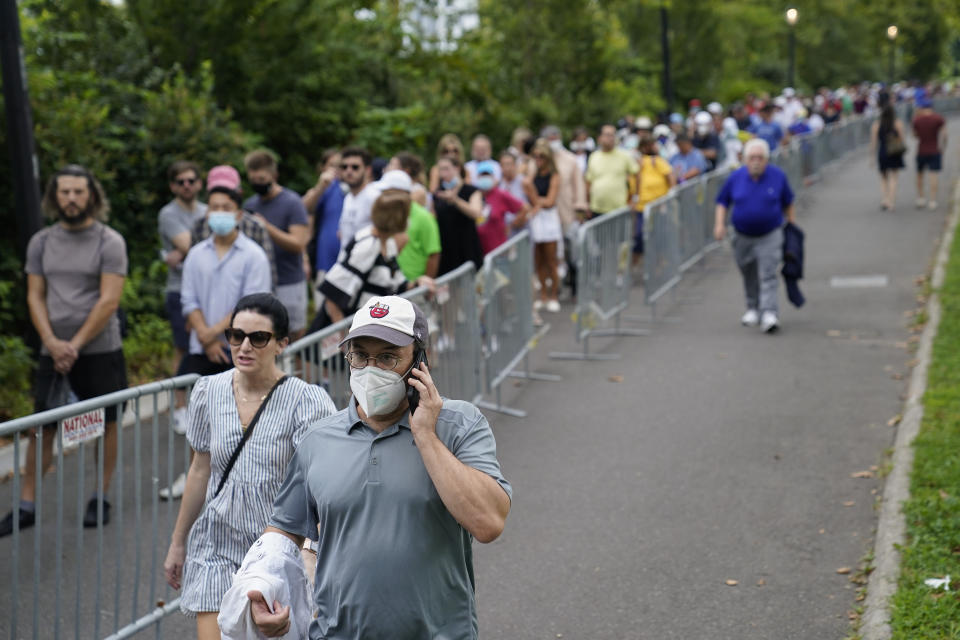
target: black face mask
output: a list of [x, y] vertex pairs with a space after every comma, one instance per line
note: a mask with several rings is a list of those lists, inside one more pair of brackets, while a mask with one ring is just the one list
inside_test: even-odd
[[266, 183], [251, 183], [251, 187], [254, 192], [262, 196], [267, 194], [270, 190], [272, 186], [272, 182], [268, 182]]

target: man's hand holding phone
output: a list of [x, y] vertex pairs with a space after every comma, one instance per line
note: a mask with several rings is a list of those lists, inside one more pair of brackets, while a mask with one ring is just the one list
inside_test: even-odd
[[408, 395], [408, 400], [411, 406], [410, 427], [415, 439], [420, 435], [430, 434], [435, 435], [436, 431], [436, 424], [442, 405], [442, 400], [429, 372], [428, 366], [425, 360], [415, 365], [407, 382], [418, 395], [416, 408]]

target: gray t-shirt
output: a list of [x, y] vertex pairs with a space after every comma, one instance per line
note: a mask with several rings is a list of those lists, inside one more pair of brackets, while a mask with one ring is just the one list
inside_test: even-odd
[[[25, 270], [27, 274], [42, 276], [45, 280], [47, 313], [53, 332], [61, 340], [70, 340], [84, 323], [100, 297], [101, 274], [108, 273], [126, 276], [128, 265], [125, 241], [118, 232], [99, 222], [94, 222], [91, 226], [78, 231], [66, 229], [62, 224], [57, 223], [36, 233], [28, 244]], [[114, 313], [103, 331], [96, 336], [81, 349], [81, 355], [108, 353], [122, 348], [118, 317]], [[41, 353], [48, 356], [48, 351], [44, 348]]]
[[[197, 221], [205, 217], [207, 209], [207, 205], [197, 200], [193, 211], [184, 209], [175, 198], [162, 208], [158, 215], [158, 227], [163, 251], [170, 251], [176, 248], [172, 241], [173, 237], [184, 232], [191, 233]], [[168, 274], [166, 286], [166, 292], [180, 292], [182, 280], [182, 262], [177, 267], [168, 268]]]
[[[308, 225], [307, 213], [299, 195], [287, 188], [283, 188], [277, 196], [265, 201], [259, 196], [253, 196], [244, 203], [244, 209], [260, 213], [273, 225], [288, 233], [291, 225]], [[275, 259], [278, 285], [296, 284], [306, 279], [303, 269], [302, 253], [286, 251], [275, 244]]]
[[[338, 640], [366, 638], [390, 638], [394, 640], [419, 640], [425, 638], [472, 639], [478, 637], [471, 536], [447, 510], [425, 468], [409, 427], [409, 414], [379, 434], [361, 422], [352, 399], [349, 407], [310, 426], [289, 464], [286, 478], [274, 503], [271, 526], [319, 541], [314, 596], [319, 614], [310, 625], [310, 640]], [[436, 425], [437, 436], [460, 461], [493, 477], [510, 497], [513, 490], [500, 471], [494, 436], [485, 417], [472, 403], [445, 399]]]

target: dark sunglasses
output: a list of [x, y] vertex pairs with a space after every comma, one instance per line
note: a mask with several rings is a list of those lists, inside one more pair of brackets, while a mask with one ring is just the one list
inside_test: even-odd
[[188, 179], [178, 179], [174, 181], [177, 185], [183, 186], [192, 185], [199, 181], [197, 178], [192, 178]]
[[358, 171], [364, 168], [362, 164], [347, 164], [345, 163], [340, 165], [341, 170], [351, 170]]
[[245, 339], [249, 338], [251, 345], [255, 348], [264, 348], [274, 336], [273, 332], [263, 331], [256, 331], [248, 333], [236, 328], [228, 328], [223, 332], [227, 340], [232, 346], [241, 346]]

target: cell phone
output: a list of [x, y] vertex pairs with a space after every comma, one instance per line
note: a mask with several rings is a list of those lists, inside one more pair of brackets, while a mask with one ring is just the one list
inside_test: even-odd
[[[406, 393], [410, 415], [412, 416], [419, 404], [420, 395], [418, 390], [408, 383]], [[424, 363], [428, 365], [426, 354], [426, 350], [422, 349], [416, 353], [411, 370], [419, 367], [420, 363]]]

